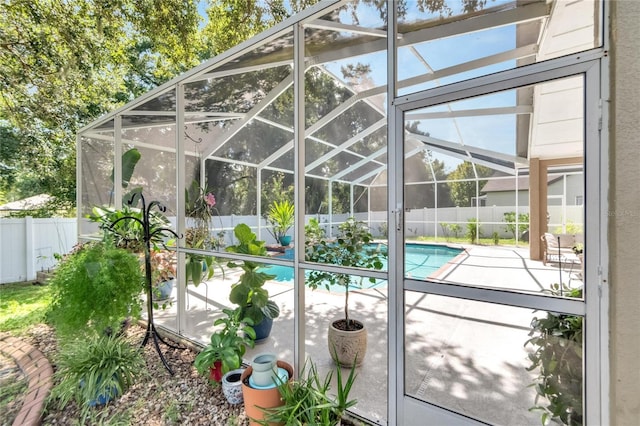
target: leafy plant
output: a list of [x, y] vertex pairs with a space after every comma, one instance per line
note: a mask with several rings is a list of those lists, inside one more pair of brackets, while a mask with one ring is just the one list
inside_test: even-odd
[[274, 236], [274, 238], [278, 241], [287, 234], [288, 230], [294, 225], [295, 217], [295, 206], [288, 200], [277, 201], [276, 199], [271, 206], [267, 215], [267, 221], [271, 226], [268, 231]]
[[138, 259], [135, 255], [123, 249], [116, 248], [106, 242], [94, 242], [79, 246], [62, 261], [50, 283], [53, 289], [52, 302], [47, 316], [61, 335], [70, 335], [85, 331], [101, 334], [108, 330], [117, 330], [126, 317], [138, 318], [140, 314], [140, 297], [144, 281]]
[[577, 255], [582, 254], [584, 249], [584, 244], [582, 243], [577, 243], [572, 246], [572, 251]]
[[61, 349], [56, 361], [57, 370], [54, 377], [57, 383], [52, 390], [50, 400], [56, 400], [62, 410], [73, 398], [85, 411], [98, 400], [120, 395], [130, 387], [145, 369], [145, 363], [140, 349], [121, 337], [99, 336], [94, 335], [88, 339], [77, 339], [65, 342], [61, 345]]
[[[143, 220], [141, 209], [125, 206], [120, 210], [109, 207], [103, 207], [95, 206], [92, 210], [92, 214], [87, 217], [97, 223], [102, 231], [105, 238], [110, 238], [116, 247], [125, 249], [134, 253], [143, 253], [145, 244], [144, 239], [144, 229], [141, 223]], [[156, 211], [150, 212], [150, 235], [152, 235], [151, 243], [160, 244], [169, 236], [165, 233], [160, 231], [160, 229], [169, 227], [171, 224], [164, 214]], [[139, 220], [126, 220], [125, 217], [133, 217]], [[129, 201], [137, 202], [137, 196]]]
[[[214, 266], [218, 265], [214, 257], [210, 255], [191, 253], [186, 253], [186, 280], [191, 282], [197, 287], [203, 281], [211, 279], [214, 274]], [[207, 241], [209, 240], [208, 228], [187, 228], [185, 236], [185, 242], [187, 247], [202, 249], [206, 248]]]
[[278, 423], [289, 425], [334, 425], [339, 424], [347, 409], [355, 405], [357, 401], [348, 397], [356, 377], [355, 368], [355, 361], [351, 367], [349, 375], [343, 384], [341, 368], [336, 368], [337, 394], [334, 398], [329, 394], [333, 371], [328, 372], [324, 379], [321, 379], [315, 365], [309, 360], [308, 371], [306, 363], [299, 375], [299, 379], [290, 383], [281, 383], [278, 387], [284, 404], [282, 406], [265, 410], [265, 419], [259, 423], [264, 425]]
[[500, 241], [500, 239], [499, 235], [497, 231], [494, 231], [492, 235], [492, 238], [494, 245], [498, 245]]
[[249, 318], [242, 318], [240, 309], [233, 310], [227, 309], [222, 310], [228, 316], [217, 319], [214, 323], [215, 326], [223, 326], [220, 330], [211, 335], [210, 342], [195, 358], [194, 364], [199, 373], [204, 375], [208, 375], [210, 369], [218, 360], [222, 368], [216, 373], [220, 377], [213, 377], [209, 376], [213, 382], [219, 382], [224, 374], [231, 370], [239, 368], [247, 346], [253, 348], [256, 335], [252, 327], [253, 321]]
[[[380, 270], [384, 267], [382, 259], [386, 257], [386, 253], [367, 245], [373, 241], [373, 237], [365, 223], [351, 217], [339, 226], [339, 233], [335, 241], [329, 241], [324, 235], [317, 240], [308, 238], [305, 242], [305, 257], [307, 261], [351, 267], [374, 269]], [[331, 290], [331, 285], [339, 285], [345, 287], [345, 303], [344, 310], [347, 327], [351, 326], [348, 309], [349, 289], [353, 283], [349, 274], [343, 274], [314, 270], [309, 273], [306, 282], [309, 287], [315, 290], [320, 286], [324, 286], [327, 290]], [[361, 285], [362, 278], [354, 284]], [[375, 283], [375, 278], [369, 278], [370, 282]]]
[[216, 203], [216, 199], [212, 191], [206, 188], [201, 188], [197, 180], [193, 180], [190, 186], [185, 191], [185, 212], [186, 216], [194, 219], [196, 223], [196, 228], [202, 228], [208, 230], [211, 219], [217, 211], [215, 207]]
[[320, 241], [324, 237], [325, 233], [324, 229], [320, 225], [320, 224], [316, 218], [310, 218], [308, 223], [305, 227], [305, 238], [308, 243], [315, 243]]
[[[539, 374], [532, 386], [536, 389], [535, 405], [529, 410], [538, 410], [542, 412], [541, 418], [542, 424], [547, 424], [548, 420], [559, 421], [566, 425], [573, 426], [582, 425], [583, 421], [582, 393], [583, 379], [583, 317], [574, 315], [568, 315], [549, 312], [544, 318], [534, 317], [531, 324], [530, 339], [525, 342], [525, 346], [530, 345], [534, 347], [535, 351], [528, 355], [532, 365], [526, 370], [531, 371], [538, 369]], [[550, 292], [555, 295], [561, 294], [568, 297], [582, 298], [582, 288], [570, 289], [565, 287], [561, 289], [559, 285], [555, 284]]]
[[156, 246], [151, 249], [150, 256], [152, 271], [152, 283], [157, 284], [174, 279], [176, 275], [176, 254], [174, 251], [164, 250]]
[[[506, 222], [505, 230], [513, 234], [514, 238], [516, 238], [516, 213], [512, 211], [513, 212], [506, 212], [503, 214], [504, 222]], [[517, 229], [520, 235], [521, 234], [529, 229], [529, 213], [519, 213], [518, 216], [518, 224]]]
[[[241, 265], [231, 261], [227, 265], [232, 268], [239, 267], [244, 271], [239, 281], [232, 286], [229, 298], [232, 303], [238, 305], [242, 316], [250, 318], [256, 326], [266, 317], [273, 319], [279, 316], [279, 308], [275, 302], [269, 299], [268, 291], [262, 287], [267, 281], [276, 277], [258, 270], [263, 264], [250, 260], [245, 260]], [[266, 256], [265, 241], [257, 240], [256, 236], [246, 224], [240, 224], [235, 227], [234, 231], [238, 244], [226, 248], [227, 252], [256, 256]]]
[[450, 235], [452, 232], [457, 239], [459, 234], [461, 230], [461, 226], [459, 224], [455, 223], [448, 223], [444, 222], [440, 224], [446, 239], [447, 238], [448, 239]]

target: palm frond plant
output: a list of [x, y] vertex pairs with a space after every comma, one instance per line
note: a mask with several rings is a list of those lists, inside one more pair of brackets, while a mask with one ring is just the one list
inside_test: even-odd
[[278, 201], [274, 201], [269, 210], [267, 216], [267, 221], [271, 226], [268, 230], [278, 242], [283, 245], [289, 245], [290, 237], [287, 240], [287, 233], [294, 224], [295, 222], [295, 207], [290, 201], [286, 200]]

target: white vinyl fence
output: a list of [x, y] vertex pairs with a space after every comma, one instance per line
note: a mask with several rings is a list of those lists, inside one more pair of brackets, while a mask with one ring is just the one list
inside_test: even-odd
[[59, 254], [63, 255], [69, 252], [77, 242], [77, 234], [76, 219], [50, 218], [35, 218], [27, 217], [12, 219], [0, 219], [0, 284], [23, 281], [35, 280], [38, 271], [45, 271], [57, 263], [54, 254]]
[[[12, 282], [35, 280], [37, 271], [46, 270], [56, 264], [55, 253], [67, 254], [77, 242], [77, 234], [76, 219], [63, 219], [57, 218], [37, 219], [29, 218], [19, 219], [0, 219], [0, 284]], [[467, 221], [478, 215], [481, 226], [481, 235], [490, 236], [496, 231], [501, 237], [510, 237], [505, 228], [504, 213], [517, 210], [514, 206], [492, 206], [490, 207], [463, 207], [431, 209], [415, 209], [406, 211], [404, 216], [407, 236], [443, 236], [442, 223], [457, 223], [462, 227], [461, 235], [465, 235]], [[224, 230], [220, 238], [227, 245], [236, 243], [233, 233], [234, 226], [240, 223], [246, 223], [258, 234], [258, 238], [272, 244], [276, 242], [268, 232], [265, 219], [258, 221], [255, 216], [232, 216], [214, 217], [211, 227], [212, 237]], [[582, 225], [582, 206], [549, 206], [549, 229], [553, 232], [564, 233], [568, 224]], [[357, 219], [368, 222], [374, 236], [384, 237], [387, 231], [387, 212], [382, 212], [356, 213]], [[329, 236], [334, 235], [338, 225], [347, 219], [348, 214], [326, 215], [307, 215], [307, 222], [312, 217], [317, 219]], [[519, 213], [528, 213], [528, 207], [519, 207]], [[174, 225], [176, 218], [170, 218]], [[293, 236], [293, 229], [288, 234]]]

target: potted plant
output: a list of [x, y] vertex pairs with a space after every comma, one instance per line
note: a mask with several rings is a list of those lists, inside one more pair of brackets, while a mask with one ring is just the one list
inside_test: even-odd
[[[549, 420], [571, 426], [583, 425], [583, 406], [582, 402], [583, 388], [583, 316], [568, 315], [549, 312], [543, 317], [534, 317], [531, 324], [530, 339], [524, 344], [533, 346], [535, 352], [528, 354], [531, 364], [527, 371], [538, 371], [538, 376], [532, 386], [536, 389], [535, 405], [530, 410], [542, 411], [541, 420], [545, 425]], [[562, 294], [566, 297], [582, 298], [582, 288], [561, 288], [558, 284], [554, 284], [550, 293], [557, 296]]]
[[[261, 263], [249, 260], [244, 260], [241, 265], [231, 261], [227, 265], [232, 268], [240, 267], [244, 271], [238, 282], [232, 285], [229, 298], [231, 302], [237, 305], [241, 312], [242, 317], [246, 317], [252, 320], [256, 334], [256, 341], [260, 342], [268, 336], [274, 319], [278, 317], [280, 312], [278, 306], [274, 301], [270, 300], [268, 291], [263, 287], [266, 282], [276, 277], [260, 271]], [[226, 248], [227, 252], [257, 256], [266, 256], [267, 252], [264, 241], [257, 240], [256, 236], [246, 224], [240, 224], [235, 227], [234, 232], [238, 244]]]
[[333, 371], [328, 372], [325, 377], [321, 378], [314, 363], [308, 359], [309, 368], [305, 365], [299, 375], [297, 380], [287, 383], [281, 383], [278, 387], [283, 405], [265, 410], [264, 421], [269, 422], [283, 424], [314, 425], [340, 425], [347, 409], [355, 405], [357, 401], [349, 398], [349, 394], [356, 378], [355, 365], [351, 367], [349, 375], [344, 383], [341, 368], [336, 368], [336, 397], [332, 397], [329, 393], [333, 376]]
[[254, 347], [255, 333], [251, 325], [252, 319], [242, 317], [242, 312], [238, 309], [233, 310], [229, 309], [223, 309], [223, 313], [227, 316], [217, 319], [214, 323], [215, 326], [222, 326], [219, 330], [212, 334], [209, 344], [196, 356], [194, 364], [199, 373], [207, 376], [213, 385], [219, 383], [222, 379], [224, 374], [240, 367], [242, 362], [242, 357], [246, 351], [246, 347]]
[[291, 242], [291, 236], [286, 235], [290, 228], [294, 225], [295, 217], [295, 209], [293, 204], [287, 200], [281, 201], [274, 201], [269, 210], [267, 216], [267, 222], [272, 226], [269, 230], [276, 240], [283, 246], [289, 246]]
[[73, 398], [85, 413], [90, 406], [102, 405], [125, 392], [135, 381], [145, 369], [145, 362], [139, 347], [131, 344], [122, 337], [92, 335], [87, 339], [79, 339], [63, 342], [58, 356], [56, 360], [55, 384], [51, 393], [51, 398], [57, 400], [60, 408], [64, 408]]
[[51, 282], [53, 291], [52, 300], [48, 313], [49, 319], [61, 335], [75, 335], [81, 330], [98, 334], [119, 329], [126, 318], [139, 318], [141, 312], [140, 295], [144, 287], [144, 280], [137, 256], [123, 249], [116, 248], [110, 242], [93, 242], [80, 245], [64, 258]]
[[[307, 261], [351, 267], [374, 269], [383, 269], [383, 259], [387, 254], [368, 246], [374, 239], [365, 223], [350, 216], [344, 223], [339, 226], [339, 232], [335, 241], [328, 240], [322, 231], [320, 236], [305, 241], [305, 257]], [[328, 348], [335, 362], [342, 366], [351, 367], [355, 361], [357, 366], [362, 363], [366, 352], [367, 332], [364, 323], [349, 317], [349, 291], [352, 286], [361, 286], [362, 278], [354, 279], [348, 274], [343, 274], [314, 270], [307, 275], [306, 284], [314, 290], [323, 285], [330, 292], [332, 286], [340, 286], [344, 287], [345, 300], [344, 305], [344, 318], [333, 321], [330, 325], [328, 336]], [[368, 278], [371, 282], [375, 283], [375, 278]]]
[[[122, 209], [117, 209], [110, 207], [105, 207], [95, 206], [92, 210], [92, 214], [87, 218], [97, 223], [102, 231], [105, 238], [110, 238], [116, 247], [125, 249], [131, 252], [140, 254], [144, 253], [144, 229], [142, 224], [143, 218], [142, 210], [125, 205]], [[156, 244], [162, 244], [168, 234], [159, 230], [172, 226], [170, 222], [165, 215], [158, 211], [154, 211], [149, 214], [150, 224], [150, 233], [153, 237], [151, 243]], [[138, 202], [140, 194], [136, 194], [129, 202], [133, 205]], [[128, 217], [132, 217], [139, 220], [123, 220]]]
[[[197, 287], [202, 281], [206, 281], [212, 278], [214, 274], [214, 268], [215, 260], [213, 256], [203, 254], [187, 253], [185, 266], [187, 282], [191, 282]], [[203, 249], [205, 248], [205, 241], [209, 232], [202, 228], [190, 228], [186, 230], [185, 239], [186, 245], [189, 247]]]
[[158, 246], [154, 246], [150, 253], [151, 266], [152, 270], [153, 300], [165, 300], [169, 298], [175, 284], [176, 270], [176, 257], [175, 252], [159, 248]]
[[254, 372], [253, 365], [246, 368], [241, 376], [242, 389], [245, 413], [249, 417], [251, 426], [265, 424], [269, 425], [280, 424], [264, 421], [267, 410], [284, 405], [285, 401], [282, 399], [279, 387], [292, 382], [294, 372], [292, 365], [282, 360], [275, 360], [275, 365], [273, 368], [273, 382], [266, 386], [262, 386], [252, 385], [251, 378]]
[[[185, 189], [185, 214], [192, 222], [185, 232], [185, 243], [187, 247], [204, 250], [211, 248], [219, 248], [224, 238], [224, 230], [220, 231], [216, 239], [212, 241], [210, 233], [211, 220], [217, 211], [215, 207], [216, 203], [216, 199], [214, 195], [210, 190], [200, 187], [197, 181], [193, 180], [189, 188]], [[187, 253], [186, 258], [186, 276], [187, 282], [192, 282], [196, 287], [203, 281], [211, 279], [214, 273], [215, 260], [213, 256], [203, 254]]]

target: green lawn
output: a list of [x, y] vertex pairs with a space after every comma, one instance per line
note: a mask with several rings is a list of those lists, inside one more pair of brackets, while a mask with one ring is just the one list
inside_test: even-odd
[[44, 316], [51, 300], [51, 287], [47, 285], [36, 285], [28, 283], [0, 284], [0, 332], [10, 331], [14, 334], [19, 334], [34, 324], [44, 322]]

